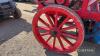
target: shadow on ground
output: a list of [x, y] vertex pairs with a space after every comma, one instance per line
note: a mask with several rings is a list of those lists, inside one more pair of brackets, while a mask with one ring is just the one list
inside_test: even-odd
[[52, 51], [46, 50], [45, 53], [47, 56], [72, 56], [68, 54], [60, 54]]
[[[93, 43], [85, 41], [84, 42], [80, 48], [78, 50], [78, 56], [100, 56], [100, 45]], [[47, 56], [72, 56], [72, 55], [66, 54], [60, 54], [50, 51], [46, 50], [45, 53]], [[77, 56], [75, 55], [73, 55], [73, 56]]]
[[79, 48], [78, 52], [79, 56], [100, 56], [100, 45], [95, 43], [84, 41], [83, 45]]
[[25, 20], [21, 18], [20, 19], [16, 19], [10, 18], [8, 19], [4, 19], [1, 21], [0, 22], [0, 45], [6, 41], [12, 38], [17, 35], [21, 32], [24, 31], [29, 32], [33, 30], [30, 28], [32, 28], [30, 23], [29, 23]]

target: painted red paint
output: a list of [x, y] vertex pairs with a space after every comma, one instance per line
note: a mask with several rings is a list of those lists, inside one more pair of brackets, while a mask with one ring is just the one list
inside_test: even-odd
[[[89, 11], [88, 8], [90, 4], [89, 3], [93, 0], [82, 0], [82, 5], [81, 9], [77, 10], [72, 10], [68, 8], [68, 6], [70, 2], [70, 0], [67, 0], [67, 3], [63, 5], [51, 5], [53, 4], [49, 5], [47, 1], [48, 0], [44, 1], [40, 0], [38, 0], [38, 10], [39, 10], [34, 17], [33, 20], [32, 24], [33, 28], [32, 27], [35, 36], [38, 41], [46, 48], [50, 50], [51, 50], [62, 53], [67, 53], [72, 52], [76, 50], [78, 49], [76, 48], [79, 48], [82, 43], [84, 39], [84, 27], [82, 22], [80, 18], [84, 19], [88, 19], [95, 20], [97, 22], [99, 22], [100, 20], [100, 12]], [[66, 33], [67, 30], [73, 29], [74, 27], [76, 30], [76, 32], [77, 34]], [[73, 43], [66, 38], [66, 36], [71, 38], [75, 40], [77, 41], [74, 43]], [[44, 20], [45, 19], [40, 17], [42, 16], [40, 15], [45, 14], [46, 19], [47, 17], [48, 22]], [[60, 47], [58, 46], [54, 46], [58, 43], [56, 43], [56, 40], [57, 38], [60, 45]], [[44, 26], [39, 26], [38, 24], [39, 20], [42, 24], [46, 25]], [[66, 43], [70, 46], [64, 46], [64, 43], [63, 45], [62, 40], [66, 42], [65, 45]], [[47, 36], [45, 35], [49, 35], [47, 40], [45, 40], [43, 36]], [[52, 42], [53, 44], [48, 43], [53, 37], [53, 41]], [[59, 2], [63, 2], [65, 0], [56, 0]], [[65, 19], [60, 22], [59, 18], [62, 18]], [[62, 27], [67, 24], [70, 27]], [[44, 30], [45, 31], [41, 33], [40, 30]], [[99, 9], [99, 6], [97, 6], [97, 9]], [[72, 22], [69, 21], [71, 18]], [[94, 2], [98, 2], [97, 0]], [[42, 3], [40, 2], [42, 1]]]

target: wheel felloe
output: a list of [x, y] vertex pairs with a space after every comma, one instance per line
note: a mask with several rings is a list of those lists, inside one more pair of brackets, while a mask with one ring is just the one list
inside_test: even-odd
[[[79, 19], [81, 18], [77, 18], [79, 17], [71, 13], [73, 12], [71, 11], [67, 8], [65, 8], [61, 6], [57, 6], [53, 5], [55, 6], [49, 6], [45, 8], [42, 9], [38, 12], [37, 13], [34, 17], [33, 21], [32, 25], [33, 23], [33, 30], [34, 34], [39, 42], [43, 44], [43, 47], [44, 45], [46, 49], [47, 47], [50, 51], [51, 50], [62, 53], [71, 52], [75, 51], [81, 44], [83, 41], [84, 33], [83, 26], [80, 20]], [[65, 18], [60, 22], [60, 20], [63, 18], [61, 17]], [[52, 7], [52, 11], [51, 9]]]

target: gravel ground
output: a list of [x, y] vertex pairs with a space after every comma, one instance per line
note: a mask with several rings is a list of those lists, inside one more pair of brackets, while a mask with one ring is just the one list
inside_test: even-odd
[[75, 56], [98, 56], [100, 55], [99, 51], [100, 53], [100, 48], [99, 48], [100, 46], [98, 45], [86, 42], [84, 42], [84, 43], [78, 51], [79, 52], [74, 52], [70, 54], [71, 55], [67, 54], [59, 54], [49, 51], [48, 51], [41, 46], [37, 41], [34, 36], [32, 32], [32, 19], [35, 13], [33, 13], [31, 12], [34, 7], [35, 9], [37, 5], [30, 4], [26, 3], [16, 3], [19, 5], [17, 5], [20, 10], [21, 10], [23, 15], [22, 18], [18, 19], [14, 20], [16, 19], [9, 19], [4, 21], [0, 23], [0, 56], [70, 56], [70, 55]]

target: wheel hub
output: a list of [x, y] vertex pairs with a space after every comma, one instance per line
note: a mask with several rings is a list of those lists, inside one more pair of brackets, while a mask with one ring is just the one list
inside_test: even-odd
[[59, 33], [57, 31], [53, 30], [50, 32], [53, 37], [57, 37], [55, 36]]
[[50, 33], [53, 37], [56, 37], [57, 33], [58, 35], [58, 30], [55, 28], [51, 30]]

